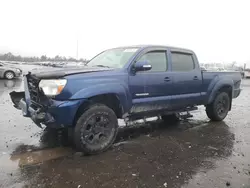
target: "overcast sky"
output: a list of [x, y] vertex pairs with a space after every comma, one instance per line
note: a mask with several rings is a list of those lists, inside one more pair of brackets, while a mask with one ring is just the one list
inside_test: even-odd
[[107, 48], [126, 45], [143, 44], [156, 44], [176, 46], [189, 48], [195, 51], [198, 57], [201, 62], [220, 61], [226, 62], [235, 60], [242, 62], [246, 61], [250, 63], [250, 1], [237, 0], [233, 1], [227, 0], [211, 0], [207, 1], [199, 0], [101, 0], [81, 0], [77, 1], [49, 0], [1, 0], [0, 23], [0, 53], [11, 51], [15, 54], [40, 56], [44, 54], [51, 56], [59, 55], [76, 57], [76, 42], [78, 37], [79, 45], [78, 58], [89, 58]]

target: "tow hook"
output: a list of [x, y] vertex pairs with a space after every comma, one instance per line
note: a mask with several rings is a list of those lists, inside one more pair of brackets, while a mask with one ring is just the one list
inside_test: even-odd
[[41, 128], [42, 128], [41, 123], [42, 122], [45, 120], [46, 114], [45, 112], [41, 112], [41, 109], [39, 109], [35, 111], [34, 109], [30, 108], [29, 107], [30, 111], [34, 111], [31, 113], [31, 118], [36, 125]]
[[32, 113], [32, 117], [31, 117], [33, 121], [38, 127], [42, 128], [41, 123], [49, 124], [50, 123], [54, 123], [55, 121], [52, 115], [49, 113], [42, 111], [42, 109], [39, 109], [37, 110]]
[[39, 114], [38, 112], [36, 118], [39, 120], [44, 120], [46, 116], [46, 113], [44, 112], [40, 112]]

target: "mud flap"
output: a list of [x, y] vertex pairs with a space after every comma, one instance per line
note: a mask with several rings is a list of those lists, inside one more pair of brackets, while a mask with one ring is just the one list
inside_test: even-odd
[[23, 98], [25, 98], [25, 93], [23, 92], [16, 92], [14, 91], [9, 93], [11, 99], [14, 104], [14, 107], [20, 110], [21, 110], [20, 106], [19, 105], [20, 100]]

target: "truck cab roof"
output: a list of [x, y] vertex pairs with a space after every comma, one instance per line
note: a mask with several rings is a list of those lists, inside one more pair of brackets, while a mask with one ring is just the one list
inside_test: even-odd
[[169, 51], [181, 52], [186, 53], [190, 53], [194, 54], [195, 53], [191, 50], [186, 48], [177, 47], [173, 46], [157, 45], [147, 44], [149, 45], [135, 45], [127, 46], [123, 46], [112, 48], [110, 49], [125, 48], [137, 48], [141, 49], [152, 48], [165, 48], [171, 50]]

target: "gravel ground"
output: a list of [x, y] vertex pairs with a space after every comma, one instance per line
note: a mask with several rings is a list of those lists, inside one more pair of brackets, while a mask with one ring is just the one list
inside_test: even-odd
[[[146, 187], [150, 188], [159, 187], [168, 187], [172, 188], [179, 187], [196, 188], [227, 187], [243, 188], [250, 187], [250, 99], [250, 80], [243, 80], [242, 86], [243, 90], [239, 98], [234, 100], [232, 110], [224, 122], [213, 123], [207, 118], [203, 107], [193, 113], [194, 117], [188, 120], [172, 125], [166, 125], [161, 122], [153, 122], [128, 128], [121, 126], [116, 143], [110, 150], [102, 154], [88, 157], [74, 151], [63, 135], [57, 132], [45, 131], [35, 126], [30, 119], [22, 117], [21, 112], [13, 107], [9, 97], [9, 92], [16, 90], [22, 90], [23, 84], [21, 78], [12, 81], [0, 80], [0, 161], [0, 187], [79, 187], [91, 188], [96, 187], [116, 187], [120, 188], [127, 187]], [[23, 66], [25, 72], [35, 66]]]

